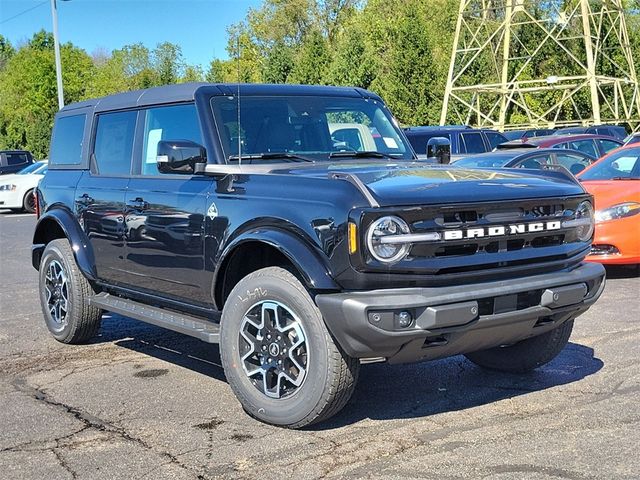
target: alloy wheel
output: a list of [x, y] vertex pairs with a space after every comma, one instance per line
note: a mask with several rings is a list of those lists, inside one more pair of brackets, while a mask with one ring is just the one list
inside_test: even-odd
[[266, 396], [277, 399], [290, 396], [301, 386], [306, 376], [308, 361], [307, 337], [300, 321], [293, 311], [283, 304], [275, 301], [262, 301], [251, 307], [244, 316], [240, 329], [239, 350], [244, 371], [254, 386]]

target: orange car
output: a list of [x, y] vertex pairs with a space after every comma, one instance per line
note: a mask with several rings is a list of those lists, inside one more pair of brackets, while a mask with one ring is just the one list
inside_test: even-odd
[[596, 209], [595, 218], [596, 222], [595, 235], [591, 252], [587, 260], [608, 264], [640, 264], [640, 145], [632, 144], [613, 151], [577, 175], [587, 191], [593, 195]]

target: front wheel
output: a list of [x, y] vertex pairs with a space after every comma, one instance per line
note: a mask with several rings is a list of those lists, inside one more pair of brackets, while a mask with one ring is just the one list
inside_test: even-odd
[[309, 294], [296, 277], [286, 270], [276, 267], [269, 267], [252, 273], [240, 281], [231, 292], [224, 307], [221, 324], [221, 359], [228, 382], [244, 409], [255, 418], [271, 424], [293, 428], [299, 428], [328, 419], [342, 409], [353, 393], [359, 372], [359, 360], [350, 357], [337, 345], [327, 329], [320, 313]]
[[509, 346], [496, 347], [485, 350], [469, 353], [465, 355], [469, 360], [481, 367], [493, 370], [514, 373], [524, 373], [535, 369], [553, 360], [567, 344], [573, 328], [573, 319], [563, 323], [554, 329], [540, 335], [526, 339]]

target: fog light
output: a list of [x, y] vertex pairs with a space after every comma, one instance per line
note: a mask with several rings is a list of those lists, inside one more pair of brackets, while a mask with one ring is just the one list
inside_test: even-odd
[[400, 328], [406, 328], [412, 325], [413, 319], [411, 313], [407, 311], [402, 311], [398, 314], [397, 319], [397, 326]]

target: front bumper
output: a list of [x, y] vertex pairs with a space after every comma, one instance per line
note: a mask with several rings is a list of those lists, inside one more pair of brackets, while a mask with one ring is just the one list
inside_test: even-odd
[[[385, 359], [393, 364], [445, 357], [517, 342], [523, 339], [541, 334], [585, 312], [600, 297], [605, 285], [605, 271], [601, 264], [583, 263], [573, 269], [521, 278], [474, 284], [443, 287], [389, 289], [316, 295], [316, 302], [333, 336], [349, 355], [366, 360]], [[398, 325], [399, 312], [410, 312], [412, 321], [408, 327], [402, 328]]]

